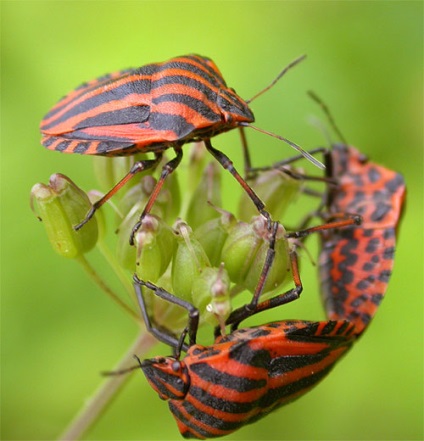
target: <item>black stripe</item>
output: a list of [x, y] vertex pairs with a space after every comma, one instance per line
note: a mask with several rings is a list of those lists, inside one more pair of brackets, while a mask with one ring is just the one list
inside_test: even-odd
[[[154, 130], [173, 131], [176, 136], [176, 140], [180, 140], [187, 137], [195, 131], [195, 126], [189, 123], [182, 117], [178, 115], [166, 114], [154, 112], [151, 112], [149, 119], [150, 128]], [[151, 150], [146, 149], [147, 152]]]
[[[188, 427], [202, 436], [206, 438], [215, 437], [217, 436], [213, 430], [209, 431], [197, 426], [196, 423], [198, 421], [213, 428], [212, 429], [233, 431], [239, 428], [243, 423], [243, 421], [237, 422], [229, 422], [227, 423], [218, 418], [216, 418], [209, 414], [200, 411], [189, 403], [183, 401], [183, 406], [190, 416], [189, 421], [174, 404], [171, 400], [169, 406], [170, 410], [174, 416]], [[187, 432], [181, 434], [186, 438], [197, 438], [197, 436], [192, 436]]]
[[193, 364], [190, 366], [190, 370], [200, 377], [216, 385], [223, 386], [229, 390], [228, 393], [232, 391], [242, 392], [246, 392], [257, 389], [261, 389], [267, 385], [266, 380], [262, 378], [258, 380], [230, 374], [216, 369], [212, 367], [207, 363], [202, 362]]
[[65, 140], [56, 145], [55, 150], [58, 151], [62, 151], [66, 150], [69, 145], [72, 141], [65, 141]]
[[[201, 433], [203, 429], [202, 429], [196, 425], [196, 420], [211, 427], [219, 430], [226, 431], [233, 431], [237, 429], [244, 424], [243, 416], [239, 421], [226, 421], [221, 418], [216, 417], [212, 414], [201, 411], [200, 412], [197, 408], [187, 401], [183, 402], [183, 406], [186, 411], [191, 417], [190, 421], [184, 420], [184, 423], [188, 426]], [[218, 408], [219, 411], [224, 411], [224, 409]]]
[[188, 403], [188, 396], [190, 395], [203, 404], [207, 406], [224, 412], [237, 414], [242, 413], [246, 413], [250, 411], [257, 406], [257, 401], [241, 402], [231, 401], [211, 395], [208, 391], [193, 385], [190, 385], [189, 391], [186, 397], [185, 403]]
[[286, 355], [281, 357], [275, 358], [271, 361], [269, 371], [269, 377], [278, 377], [295, 370], [305, 368], [303, 367], [313, 365], [320, 362], [328, 356], [328, 352], [329, 351], [325, 350], [316, 354], [289, 356]]
[[125, 108], [101, 113], [94, 116], [84, 119], [74, 126], [74, 129], [81, 129], [89, 127], [93, 127], [115, 125], [138, 123], [145, 122], [148, 118], [150, 111], [150, 106], [133, 106]]
[[191, 55], [186, 57], [187, 58], [191, 60], [196, 62], [202, 66], [209, 72], [212, 77], [216, 78], [220, 78], [221, 81], [225, 88], [226, 87], [227, 87], [225, 81], [220, 74], [219, 74], [212, 68], [208, 65], [207, 61], [213, 61], [209, 58], [200, 56], [201, 55]]
[[197, 80], [184, 75], [169, 75], [159, 78], [152, 82], [151, 88], [152, 90], [163, 86], [164, 85], [175, 84], [179, 84], [187, 86], [202, 92], [211, 102], [216, 102], [217, 98], [217, 92], [208, 86], [201, 82]]
[[231, 348], [228, 355], [232, 360], [235, 360], [241, 364], [248, 366], [257, 367], [267, 368], [271, 360], [270, 352], [264, 349], [260, 350], [251, 349], [247, 341], [242, 345], [235, 345], [234, 348]]
[[187, 62], [177, 61], [171, 60], [160, 65], [158, 70], [157, 75], [160, 75], [160, 72], [166, 71], [168, 69], [177, 69], [189, 71], [203, 78], [207, 82], [211, 83], [214, 87], [220, 88], [225, 85], [223, 78], [218, 75], [215, 71], [205, 64], [200, 62], [197, 58], [192, 60], [196, 62], [205, 68], [209, 73], [208, 73], [192, 64]]
[[273, 405], [277, 402], [288, 398], [293, 395], [303, 390], [307, 391], [306, 390], [310, 388], [326, 376], [330, 371], [335, 363], [332, 363], [331, 365], [319, 371], [309, 375], [299, 380], [285, 385], [281, 387], [269, 390], [265, 395], [259, 402], [259, 407], [264, 408], [269, 407]]
[[156, 104], [167, 102], [172, 102], [180, 104], [184, 104], [199, 114], [208, 119], [212, 123], [221, 121], [221, 115], [215, 113], [212, 109], [199, 99], [192, 97], [188, 95], [176, 93], [170, 94], [163, 94], [158, 97], [153, 99], [151, 103]]
[[76, 147], [73, 149], [73, 153], [75, 153], [84, 154], [89, 147], [90, 147], [91, 143], [92, 142], [83, 142], [85, 141], [78, 143]]
[[[64, 122], [70, 118], [93, 109], [109, 101], [120, 100], [124, 99], [127, 95], [134, 94], [150, 94], [150, 80], [134, 80], [132, 81], [121, 85], [97, 95], [88, 98], [77, 104], [76, 104], [63, 114], [48, 124], [41, 125], [41, 130], [47, 130], [54, 127], [58, 124]], [[72, 101], [68, 104], [72, 105]]]

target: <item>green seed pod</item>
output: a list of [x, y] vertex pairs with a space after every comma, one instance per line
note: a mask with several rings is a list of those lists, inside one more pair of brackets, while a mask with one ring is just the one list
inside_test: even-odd
[[[231, 230], [222, 250], [222, 258], [226, 268], [230, 276], [231, 281], [252, 292], [254, 292], [262, 272], [269, 247], [269, 232], [266, 221], [261, 215], [253, 218], [251, 223], [240, 222]], [[288, 260], [287, 241], [286, 241], [284, 228], [280, 225], [277, 233], [275, 247], [276, 253], [275, 258], [266, 282], [263, 292], [272, 290], [282, 283], [287, 276]]]
[[231, 312], [230, 289], [230, 280], [228, 274], [222, 265], [218, 268], [206, 267], [193, 281], [192, 291], [193, 305], [199, 309], [200, 317], [208, 323], [214, 326], [219, 325], [221, 329], [225, 329], [225, 322]]
[[176, 238], [174, 233], [170, 227], [161, 219], [153, 215], [148, 214], [143, 218], [141, 226], [135, 236], [136, 256], [136, 273], [139, 278], [143, 280], [147, 280], [156, 283], [159, 278], [164, 274], [172, 258], [176, 244]]
[[[287, 208], [295, 199], [300, 193], [305, 182], [301, 179], [295, 179], [282, 171], [283, 170], [273, 169], [259, 173], [253, 181], [249, 182], [257, 194], [265, 204], [268, 211], [274, 219], [281, 219]], [[238, 212], [240, 220], [248, 221], [258, 213], [256, 209], [244, 191], [240, 199]]]
[[[127, 191], [119, 202], [117, 206], [120, 214], [125, 218], [128, 214], [133, 208], [136, 204], [139, 206], [139, 217], [147, 202], [149, 197], [153, 190], [156, 184], [155, 178], [150, 175], [146, 175], [141, 178], [136, 185], [135, 185]], [[161, 208], [159, 204], [155, 204], [152, 208], [152, 213], [157, 215], [161, 218], [163, 213]]]
[[[229, 232], [227, 239], [222, 250], [222, 259], [233, 283], [243, 285], [255, 256], [261, 244], [264, 240], [258, 233], [261, 225], [265, 222], [262, 217], [256, 217], [251, 223], [247, 223], [239, 221]], [[257, 228], [254, 222], [259, 225]]]
[[194, 232], [194, 237], [199, 241], [206, 253], [212, 266], [218, 267], [222, 261], [222, 249], [228, 236], [229, 230], [235, 226], [237, 222], [233, 214], [223, 210], [219, 210], [221, 214], [220, 216], [200, 225]]
[[[287, 278], [290, 273], [289, 251], [288, 242], [285, 236], [285, 230], [280, 224], [277, 232], [275, 244], [275, 257], [269, 272], [267, 276], [265, 284], [262, 291], [262, 295], [279, 287]], [[261, 275], [269, 248], [269, 242], [265, 240], [261, 242], [244, 281], [244, 285], [246, 289], [254, 293]]]
[[31, 191], [31, 200], [32, 204], [36, 201], [37, 211], [45, 227], [49, 239], [55, 251], [63, 256], [70, 258], [75, 258], [91, 250], [96, 244], [98, 237], [98, 230], [97, 221], [95, 217], [88, 222], [81, 230], [75, 231], [73, 227], [84, 219], [91, 206], [88, 196], [67, 177], [61, 174], [55, 174], [51, 176], [48, 186], [40, 183], [34, 185]]
[[222, 205], [221, 198], [221, 171], [217, 163], [213, 162], [208, 164], [204, 171], [201, 181], [195, 190], [191, 198], [186, 217], [187, 219], [187, 223], [194, 229], [208, 221], [219, 216], [219, 213], [215, 210], [213, 206], [218, 206]]
[[193, 280], [202, 272], [204, 268], [210, 266], [209, 260], [199, 241], [195, 239], [191, 229], [186, 223], [179, 221], [175, 228], [177, 232], [177, 247], [174, 255], [172, 267], [172, 280], [173, 292], [179, 297], [192, 303], [191, 293], [192, 291]]

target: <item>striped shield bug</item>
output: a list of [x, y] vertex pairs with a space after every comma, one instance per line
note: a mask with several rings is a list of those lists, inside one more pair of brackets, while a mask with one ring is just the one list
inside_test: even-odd
[[334, 183], [328, 186], [324, 202], [326, 209], [325, 215], [331, 217], [341, 212], [356, 213], [362, 217], [362, 224], [360, 228], [326, 231], [322, 236], [322, 247], [319, 259], [319, 268], [322, 295], [327, 315], [332, 320], [346, 319], [355, 324], [355, 332], [359, 335], [364, 331], [375, 314], [385, 294], [394, 264], [397, 230], [402, 217], [406, 194], [406, 187], [402, 175], [398, 173], [368, 160], [366, 156], [353, 147], [347, 145], [328, 108], [315, 93], [309, 92], [310, 96], [320, 105], [326, 114], [331, 125], [342, 141], [342, 144], [333, 144], [331, 149], [325, 153], [326, 175]]
[[354, 323], [358, 334], [364, 331], [375, 314], [386, 291], [393, 267], [397, 230], [401, 217], [405, 200], [406, 190], [404, 179], [400, 174], [370, 161], [355, 148], [342, 144], [332, 146], [327, 158], [327, 163], [332, 177], [336, 182], [336, 186], [329, 189], [326, 202], [329, 214], [342, 211], [354, 212], [360, 214], [363, 220], [361, 228], [326, 232], [323, 236], [321, 253], [319, 259], [319, 269], [324, 303], [329, 318], [336, 320], [343, 318]]
[[[139, 361], [139, 365], [152, 387], [168, 404], [183, 437], [201, 439], [223, 436], [229, 434], [243, 426], [258, 420], [277, 408], [298, 398], [307, 392], [327, 375], [337, 361], [351, 346], [355, 340], [354, 325], [344, 320], [315, 322], [298, 320], [287, 320], [233, 331], [225, 336], [218, 336], [211, 346], [203, 346], [195, 343], [199, 312], [190, 304], [149, 282], [142, 281], [135, 276], [134, 285], [147, 327], [156, 337], [174, 348], [174, 355]], [[163, 327], [157, 328], [148, 315], [141, 287], [151, 289], [157, 296], [187, 309], [189, 317], [188, 327], [179, 339]], [[180, 358], [180, 349], [188, 351], [184, 358]], [[187, 333], [190, 341], [188, 345], [183, 341]]]
[[[211, 59], [197, 55], [175, 57], [165, 62], [152, 64], [107, 75], [84, 84], [60, 100], [44, 118], [41, 123], [42, 144], [49, 149], [69, 153], [78, 153], [88, 155], [121, 156], [150, 152], [154, 154], [154, 159], [143, 160], [135, 163], [126, 176], [92, 206], [86, 217], [74, 228], [79, 229], [94, 215], [95, 211], [109, 199], [138, 172], [157, 166], [161, 160], [165, 150], [172, 148], [176, 156], [164, 165], [159, 179], [131, 235], [131, 243], [144, 215], [149, 212], [167, 177], [178, 165], [182, 158], [182, 145], [195, 141], [203, 141], [207, 149], [218, 162], [233, 175], [250, 197], [259, 212], [267, 218], [271, 227], [270, 216], [261, 200], [236, 170], [231, 161], [226, 155], [212, 146], [211, 137], [239, 127], [244, 141], [243, 127], [250, 127], [280, 139], [299, 151], [318, 167], [324, 167], [321, 163], [294, 143], [280, 136], [266, 132], [252, 125], [255, 117], [247, 104], [270, 88], [293, 66], [305, 57], [300, 57], [283, 69], [273, 82], [247, 102], [239, 97], [232, 88], [228, 88], [219, 70]], [[249, 164], [247, 149], [244, 142], [245, 163]]]
[[[342, 144], [333, 144], [331, 149], [318, 147], [309, 153], [324, 153], [326, 168], [326, 177], [302, 176], [297, 177], [327, 182], [327, 187], [319, 215], [329, 222], [323, 226], [318, 226], [301, 231], [296, 237], [303, 237], [314, 231], [322, 231], [322, 244], [319, 259], [319, 270], [323, 301], [328, 318], [334, 320], [348, 320], [355, 324], [355, 332], [358, 336], [363, 332], [375, 314], [386, 291], [393, 267], [397, 230], [402, 217], [406, 194], [406, 187], [403, 177], [398, 173], [368, 160], [366, 156], [346, 143], [327, 106], [313, 92], [309, 92], [310, 96], [321, 106], [334, 130], [342, 140]], [[258, 172], [272, 168], [283, 167], [302, 158], [300, 155], [267, 167], [251, 168], [252, 172]], [[355, 216], [362, 218], [361, 226], [339, 229], [337, 223], [340, 227], [360, 225]], [[310, 220], [309, 216], [304, 225]]]

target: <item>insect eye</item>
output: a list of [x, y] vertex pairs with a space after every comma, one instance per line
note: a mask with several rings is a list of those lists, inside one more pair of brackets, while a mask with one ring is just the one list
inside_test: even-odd
[[171, 367], [174, 372], [176, 372], [180, 371], [181, 367], [181, 363], [178, 361], [174, 361]]

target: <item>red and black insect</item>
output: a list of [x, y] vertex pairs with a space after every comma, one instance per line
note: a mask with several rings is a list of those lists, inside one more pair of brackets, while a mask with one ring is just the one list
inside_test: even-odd
[[342, 144], [335, 144], [327, 155], [326, 165], [329, 176], [335, 180], [335, 186], [329, 186], [325, 202], [330, 216], [334, 213], [346, 212], [359, 214], [362, 218], [362, 225], [357, 228], [327, 231], [323, 234], [322, 248], [319, 259], [319, 268], [323, 299], [328, 318], [334, 320], [345, 319], [355, 324], [355, 331], [358, 335], [363, 332], [376, 312], [386, 291], [393, 267], [397, 230], [404, 206], [406, 191], [404, 179], [399, 173], [369, 161], [366, 156], [353, 147]]
[[[104, 76], [81, 86], [60, 100], [44, 118], [41, 123], [42, 144], [49, 149], [69, 153], [77, 153], [89, 155], [121, 156], [144, 152], [152, 152], [156, 158], [137, 162], [125, 177], [102, 198], [94, 204], [87, 216], [76, 228], [80, 228], [93, 216], [95, 211], [119, 190], [136, 173], [156, 166], [160, 161], [165, 150], [172, 148], [177, 155], [163, 167], [161, 176], [140, 218], [149, 212], [166, 178], [178, 165], [182, 158], [182, 145], [195, 141], [204, 141], [206, 148], [236, 179], [248, 194], [260, 213], [267, 217], [270, 226], [270, 216], [259, 198], [236, 170], [228, 157], [211, 145], [210, 137], [236, 128], [253, 127], [254, 116], [246, 101], [240, 98], [233, 89], [228, 88], [219, 70], [211, 59], [197, 55], [189, 55]], [[272, 135], [291, 145], [318, 166], [323, 167], [317, 160], [295, 144], [280, 136]], [[305, 57], [301, 57], [286, 67], [270, 85], [254, 97], [258, 96], [278, 81], [288, 69]], [[134, 228], [132, 238], [140, 225], [139, 221]], [[247, 149], [244, 145], [247, 163]]]
[[[227, 435], [245, 425], [258, 420], [277, 408], [298, 398], [307, 392], [328, 374], [336, 362], [351, 346], [355, 339], [354, 325], [345, 320], [316, 322], [297, 320], [286, 320], [249, 328], [239, 329], [225, 336], [219, 336], [211, 346], [203, 346], [195, 343], [199, 312], [190, 304], [149, 282], [140, 281], [135, 275], [135, 288], [147, 327], [160, 340], [175, 348], [175, 356], [159, 357], [138, 362], [151, 385], [162, 399], [166, 400], [183, 437], [202, 439]], [[179, 340], [171, 332], [155, 326], [147, 314], [142, 291], [143, 285], [160, 297], [185, 308], [189, 314], [189, 325]], [[180, 349], [187, 351], [186, 357], [180, 359]], [[183, 342], [187, 332], [189, 336], [189, 346]]]

